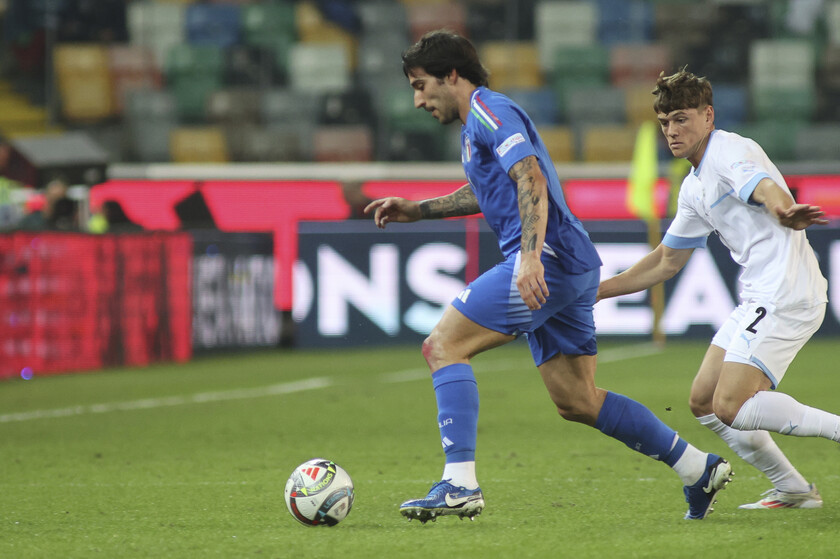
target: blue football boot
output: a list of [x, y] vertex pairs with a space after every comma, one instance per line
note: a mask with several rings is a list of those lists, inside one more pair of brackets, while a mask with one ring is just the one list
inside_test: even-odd
[[462, 520], [465, 516], [471, 520], [482, 511], [485, 505], [483, 494], [480, 488], [470, 490], [463, 487], [456, 487], [447, 480], [443, 480], [434, 484], [425, 498], [407, 501], [400, 505], [400, 514], [411, 520], [416, 518], [423, 523], [429, 520], [435, 521], [438, 516], [449, 515], [458, 515]]
[[707, 464], [705, 472], [697, 482], [690, 486], [684, 486], [685, 497], [689, 505], [689, 509], [684, 519], [704, 519], [712, 510], [716, 494], [726, 486], [732, 479], [732, 470], [730, 464], [719, 456], [710, 453], [707, 457]]

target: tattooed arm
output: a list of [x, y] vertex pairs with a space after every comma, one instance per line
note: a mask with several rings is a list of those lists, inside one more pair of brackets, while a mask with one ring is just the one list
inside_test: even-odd
[[547, 192], [547, 183], [535, 156], [528, 156], [515, 164], [509, 171], [509, 175], [517, 184], [519, 210], [522, 230], [521, 245], [521, 260], [517, 283], [521, 297], [530, 309], [535, 310], [540, 308], [549, 294], [544, 278], [544, 268], [540, 258], [545, 237], [548, 207]]
[[371, 202], [364, 210], [366, 214], [373, 212], [376, 225], [380, 228], [385, 228], [386, 224], [392, 222], [413, 222], [422, 219], [434, 219], [472, 215], [481, 212], [476, 198], [470, 186], [466, 184], [451, 194], [418, 202], [396, 197], [383, 198]]
[[420, 209], [423, 219], [433, 219], [464, 216], [476, 214], [481, 211], [476, 197], [472, 189], [469, 184], [466, 184], [454, 192], [448, 195], [436, 198], [425, 200], [420, 203]]

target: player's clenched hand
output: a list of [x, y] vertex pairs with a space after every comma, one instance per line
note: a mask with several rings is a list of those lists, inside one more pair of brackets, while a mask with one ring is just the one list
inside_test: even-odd
[[538, 310], [545, 303], [549, 293], [544, 277], [544, 267], [540, 259], [539, 254], [535, 252], [528, 255], [522, 254], [519, 271], [516, 283], [521, 297], [530, 310]]
[[813, 225], [824, 225], [829, 223], [820, 207], [806, 204], [794, 204], [785, 209], [777, 208], [776, 213], [781, 224], [795, 230], [801, 230]]
[[373, 212], [374, 221], [377, 227], [384, 229], [387, 223], [394, 222], [412, 222], [420, 220], [422, 216], [419, 204], [419, 202], [408, 200], [398, 197], [389, 197], [372, 201], [364, 210], [364, 213], [368, 215]]

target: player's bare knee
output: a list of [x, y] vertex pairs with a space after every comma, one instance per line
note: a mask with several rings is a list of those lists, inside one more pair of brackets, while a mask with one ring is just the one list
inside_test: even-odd
[[585, 405], [581, 402], [566, 402], [568, 401], [559, 402], [555, 400], [555, 405], [558, 413], [564, 420], [581, 423], [591, 424], [593, 420], [593, 414], [589, 406]]
[[454, 362], [454, 356], [450, 354], [451, 352], [447, 351], [447, 345], [445, 339], [435, 329], [424, 341], [421, 349], [423, 356], [429, 367], [433, 372], [445, 365]]
[[744, 402], [726, 398], [715, 398], [714, 403], [714, 413], [720, 421], [729, 426], [731, 426]]
[[435, 356], [435, 351], [436, 345], [433, 339], [432, 335], [429, 335], [423, 342], [421, 347], [421, 351], [424, 358], [431, 370], [433, 371], [437, 369], [435, 366], [438, 360]]
[[695, 417], [702, 417], [713, 413], [713, 408], [712, 403], [709, 398], [704, 395], [696, 394], [692, 392], [689, 397], [689, 408]]

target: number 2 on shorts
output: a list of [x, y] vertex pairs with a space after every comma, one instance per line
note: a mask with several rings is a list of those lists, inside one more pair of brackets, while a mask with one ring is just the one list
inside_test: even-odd
[[757, 307], [755, 310], [757, 314], [756, 318], [748, 327], [747, 325], [746, 331], [753, 333], [757, 333], [755, 327], [758, 323], [760, 321], [766, 316], [767, 310], [763, 307]]

